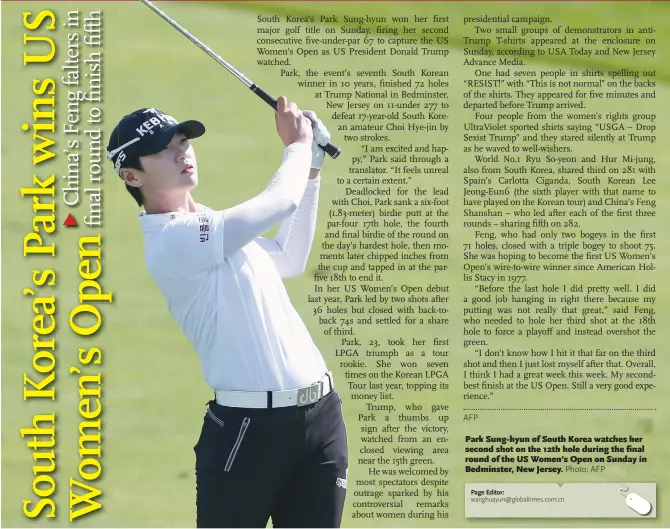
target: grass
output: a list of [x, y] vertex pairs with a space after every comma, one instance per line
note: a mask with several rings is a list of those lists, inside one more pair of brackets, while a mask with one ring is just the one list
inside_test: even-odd
[[[103, 491], [103, 511], [80, 522], [89, 527], [181, 527], [194, 525], [193, 451], [210, 389], [203, 383], [196, 355], [169, 316], [164, 302], [144, 267], [137, 209], [108, 164], [104, 176], [103, 287], [113, 292], [114, 302], [104, 309], [104, 331], [91, 339], [78, 337], [67, 328], [68, 314], [77, 301], [77, 237], [95, 232], [87, 227], [57, 231], [58, 260], [21, 257], [22, 238], [31, 228], [31, 206], [17, 191], [31, 181], [30, 142], [19, 127], [30, 118], [31, 79], [60, 75], [57, 65], [29, 68], [21, 66], [21, 5], [2, 3], [2, 136], [2, 480], [2, 526], [27, 525], [20, 503], [31, 495], [31, 454], [18, 434], [35, 413], [57, 412], [57, 521], [35, 520], [34, 525], [67, 526], [68, 478], [77, 474], [77, 381], [69, 372], [79, 348], [97, 346], [103, 351], [103, 474], [97, 484]], [[417, 273], [388, 273], [385, 282], [420, 286], [429, 281], [450, 285], [452, 325], [448, 329], [426, 326], [356, 327], [356, 334], [363, 345], [373, 340], [450, 337], [450, 390], [437, 393], [397, 392], [394, 402], [399, 409], [412, 402], [427, 409], [432, 403], [450, 404], [450, 455], [435, 456], [436, 464], [450, 470], [450, 520], [354, 520], [355, 481], [369, 477], [367, 467], [357, 464], [362, 444], [358, 415], [365, 407], [351, 397], [340, 358], [333, 356], [342, 342], [326, 335], [306, 296], [315, 293], [311, 274], [287, 282], [288, 290], [334, 373], [346, 406], [350, 440], [349, 498], [343, 526], [533, 527], [539, 520], [464, 520], [462, 482], [497, 481], [497, 476], [464, 475], [462, 462], [463, 436], [481, 433], [489, 435], [644, 435], [649, 463], [632, 467], [610, 466], [602, 476], [584, 475], [574, 481], [655, 482], [658, 488], [659, 517], [635, 523], [643, 528], [669, 525], [662, 507], [667, 500], [668, 416], [662, 405], [670, 397], [665, 385], [650, 395], [498, 393], [493, 407], [658, 407], [658, 412], [480, 412], [477, 422], [464, 422], [460, 365], [476, 353], [461, 346], [463, 297], [473, 295], [471, 286], [462, 281], [462, 243], [471, 243], [472, 231], [457, 228], [462, 184], [459, 171], [471, 161], [455, 125], [473, 116], [454, 103], [449, 111], [452, 132], [440, 138], [430, 134], [395, 133], [396, 143], [446, 143], [450, 146], [449, 180], [416, 176], [411, 186], [449, 185], [453, 208], [450, 231], [452, 260], [450, 273], [428, 278]], [[209, 130], [196, 144], [201, 180], [194, 198], [216, 208], [228, 207], [263, 189], [282, 156], [271, 113], [229, 74], [141, 5], [121, 2], [104, 6], [104, 124], [106, 134], [125, 112], [151, 105], [181, 118], [203, 119]], [[365, 154], [359, 142], [346, 142], [324, 101], [275, 69], [256, 65], [256, 14], [396, 15], [446, 13], [450, 14], [450, 58], [413, 57], [411, 68], [448, 66], [454, 94], [449, 101], [459, 101], [460, 81], [473, 75], [461, 62], [461, 37], [472, 33], [461, 25], [461, 17], [491, 14], [545, 15], [564, 25], [655, 26], [660, 51], [670, 33], [667, 3], [627, 2], [464, 3], [255, 3], [167, 2], [159, 6], [273, 95], [287, 94], [304, 108], [316, 109], [345, 153], [336, 161], [326, 161], [322, 191], [322, 212], [309, 270], [317, 267], [331, 201], [345, 192], [334, 180], [346, 176], [350, 157]], [[31, 270], [49, 266], [57, 270], [57, 401], [53, 402], [21, 402], [23, 373], [31, 371], [31, 301], [20, 292], [30, 285]], [[661, 316], [668, 309], [663, 280], [667, 267], [667, 239], [660, 234], [667, 223], [667, 182], [657, 185], [658, 270], [642, 278], [624, 273], [609, 276], [538, 274], [530, 278], [531, 284], [594, 284], [657, 283], [657, 336], [644, 340], [644, 346], [657, 348], [658, 383], [669, 375], [660, 355], [668, 335]], [[629, 103], [636, 112], [656, 112], [657, 138], [667, 138], [668, 64], [659, 57], [651, 61], [609, 56], [586, 62], [564, 56], [528, 62], [533, 70], [588, 67], [656, 69], [656, 99]], [[635, 348], [643, 344], [634, 339], [608, 338], [585, 341], [545, 339], [531, 342], [517, 337], [493, 341], [490, 348], [517, 347]], [[377, 61], [358, 57], [329, 57], [328, 62], [304, 60], [312, 69], [408, 68], [407, 58], [394, 56]], [[597, 153], [620, 154], [626, 150], [656, 157], [658, 179], [669, 170], [670, 159], [659, 143], [651, 145], [599, 145]], [[544, 527], [627, 527], [630, 520], [541, 520]], [[619, 230], [651, 226], [616, 218], [588, 224], [590, 229]], [[101, 8], [97, 3], [59, 3], [53, 6], [61, 21], [68, 10], [77, 9], [84, 13]], [[48, 167], [59, 178], [65, 171], [62, 136], [58, 144], [58, 161]], [[571, 145], [576, 156], [587, 156], [597, 151], [587, 142]], [[66, 30], [60, 24], [56, 33], [61, 61], [65, 58]], [[59, 87], [58, 119], [62, 124], [66, 115], [65, 88]], [[592, 99], [588, 111], [610, 112], [612, 105]], [[69, 210], [58, 200], [59, 224]], [[82, 206], [72, 210], [81, 223], [85, 213]], [[544, 477], [531, 476], [527, 481], [545, 481]]]

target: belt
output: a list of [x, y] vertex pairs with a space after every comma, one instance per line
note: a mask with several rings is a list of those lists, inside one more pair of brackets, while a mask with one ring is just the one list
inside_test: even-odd
[[277, 391], [237, 391], [215, 390], [215, 401], [222, 406], [241, 408], [276, 408], [294, 406], [305, 406], [317, 402], [334, 390], [332, 374], [330, 371], [323, 376], [321, 380], [309, 386], [297, 389]]

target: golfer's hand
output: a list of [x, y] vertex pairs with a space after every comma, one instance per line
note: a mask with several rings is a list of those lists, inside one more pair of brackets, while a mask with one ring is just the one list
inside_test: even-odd
[[312, 151], [312, 156], [311, 169], [321, 169], [325, 156], [325, 151], [318, 146], [324, 146], [328, 144], [330, 140], [330, 133], [322, 122], [313, 111], [307, 110], [302, 113], [310, 120], [313, 134]]
[[313, 134], [310, 120], [298, 109], [295, 103], [288, 103], [286, 96], [280, 96], [277, 101], [277, 108], [275, 116], [277, 131], [285, 146], [295, 143], [304, 143], [311, 144], [313, 140]]

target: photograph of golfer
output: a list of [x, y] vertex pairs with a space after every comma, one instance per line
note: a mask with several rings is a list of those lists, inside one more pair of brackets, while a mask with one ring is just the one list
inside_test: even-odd
[[[196, 154], [190, 141], [205, 134], [205, 126], [198, 120], [179, 121], [155, 108], [142, 108], [123, 117], [110, 134], [107, 155], [132, 196], [143, 209], [138, 218], [144, 238], [145, 264], [166, 301], [169, 311], [198, 354], [205, 381], [215, 392], [208, 404], [199, 438], [195, 446], [196, 500], [197, 527], [265, 527], [271, 517], [273, 527], [340, 527], [345, 499], [348, 464], [348, 446], [341, 401], [322, 355], [289, 298], [282, 279], [298, 276], [305, 270], [315, 232], [324, 149], [331, 135], [313, 111], [302, 111], [283, 96], [278, 98], [275, 114], [276, 130], [285, 147], [281, 163], [264, 190], [250, 199], [228, 209], [216, 210], [195, 201], [191, 194], [198, 184]], [[235, 185], [245, 174], [215, 175]], [[276, 238], [263, 238], [263, 234], [278, 224]]]

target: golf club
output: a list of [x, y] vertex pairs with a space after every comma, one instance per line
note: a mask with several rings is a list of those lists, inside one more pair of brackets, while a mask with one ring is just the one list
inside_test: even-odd
[[[217, 63], [225, 68], [254, 92], [258, 96], [276, 110], [277, 106], [276, 99], [271, 96], [265, 91], [241, 73], [183, 27], [154, 5], [148, 0], [139, 0], [169, 23], [183, 35], [214, 59]], [[330, 142], [324, 146], [319, 146], [330, 156], [334, 159], [338, 157], [341, 152], [340, 148]]]

